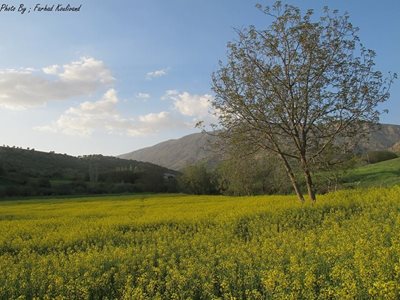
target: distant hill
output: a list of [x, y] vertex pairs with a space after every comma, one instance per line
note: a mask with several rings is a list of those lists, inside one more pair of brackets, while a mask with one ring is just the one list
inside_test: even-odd
[[400, 153], [400, 141], [396, 143], [389, 148], [389, 150], [390, 150], [396, 153]]
[[186, 166], [194, 164], [203, 161], [208, 164], [212, 164], [220, 159], [220, 155], [213, 149], [212, 144], [216, 141], [216, 137], [205, 133], [195, 133], [182, 137], [183, 138], [169, 140], [150, 147], [145, 148], [118, 156], [120, 158], [127, 159], [131, 159], [139, 161], [149, 162], [175, 170], [180, 170]]
[[169, 179], [173, 179], [177, 172], [148, 162], [142, 162], [98, 155], [92, 155], [77, 157], [51, 152], [44, 152], [11, 147], [0, 147], [0, 196], [60, 195], [73, 194], [123, 193], [128, 192], [167, 192], [176, 190]]
[[[170, 140], [145, 148], [118, 156], [124, 159], [131, 159], [139, 161], [149, 162], [175, 170], [180, 170], [186, 166], [194, 164], [202, 161], [210, 165], [217, 163], [222, 156], [214, 151], [212, 145], [216, 140], [216, 137], [201, 133], [195, 133], [178, 139]], [[394, 147], [396, 143], [400, 143], [400, 125], [382, 124], [378, 130], [371, 132], [369, 140], [361, 143], [358, 151], [362, 152], [374, 150], [386, 150]]]
[[388, 150], [393, 150], [391, 148], [395, 146], [396, 144], [400, 143], [400, 125], [386, 124], [381, 124], [378, 129], [371, 132], [369, 139], [361, 143], [361, 148], [365, 151]]

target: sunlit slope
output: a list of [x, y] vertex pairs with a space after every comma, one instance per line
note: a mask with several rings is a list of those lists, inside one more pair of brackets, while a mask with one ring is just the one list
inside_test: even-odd
[[373, 164], [366, 165], [352, 170], [345, 176], [344, 181], [347, 186], [359, 187], [371, 187], [390, 186], [400, 184], [400, 158], [398, 158], [389, 160]]
[[267, 299], [271, 298], [314, 299], [376, 298], [393, 299], [399, 298], [400, 257], [400, 187], [359, 191], [342, 191], [320, 197], [315, 206], [300, 205], [293, 196], [243, 197], [238, 198], [219, 196], [137, 196], [85, 198], [58, 200], [38, 200], [0, 203], [0, 299], [32, 298], [101, 299]]

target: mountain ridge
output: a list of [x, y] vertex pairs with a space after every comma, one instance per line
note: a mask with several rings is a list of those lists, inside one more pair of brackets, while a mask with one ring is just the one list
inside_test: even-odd
[[[222, 155], [216, 152], [212, 148], [212, 143], [217, 141], [217, 137], [206, 133], [200, 132], [187, 135], [177, 139], [172, 139], [147, 147], [116, 156], [121, 158], [153, 163], [174, 170], [182, 170], [184, 167], [201, 162], [211, 165], [215, 164], [221, 159]], [[379, 128], [369, 134], [369, 140], [364, 141], [360, 144], [359, 151], [363, 152], [375, 150], [388, 150], [395, 151], [399, 149], [400, 139], [400, 125], [394, 124], [380, 124]]]
[[[216, 140], [216, 137], [208, 134], [200, 132], [187, 135], [177, 139], [171, 139], [157, 144], [153, 146], [147, 147], [131, 152], [117, 156], [118, 158], [148, 162], [151, 162], [160, 166], [169, 165], [168, 169], [179, 170], [188, 165], [197, 163], [201, 161], [205, 161], [208, 163], [218, 160], [219, 154], [215, 153], [211, 148], [211, 144]], [[137, 156], [141, 159], [133, 158]]]

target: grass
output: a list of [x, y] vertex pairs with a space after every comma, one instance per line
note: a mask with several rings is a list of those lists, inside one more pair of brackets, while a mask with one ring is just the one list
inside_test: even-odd
[[263, 299], [363, 299], [367, 298], [396, 299], [400, 298], [400, 216], [400, 187], [341, 191], [321, 196], [316, 205], [301, 205], [294, 196], [267, 196], [245, 197], [166, 195], [109, 196], [56, 199], [40, 199], [0, 202], [0, 299]]
[[400, 158], [399, 158], [389, 160], [356, 168], [348, 173], [343, 179], [345, 183], [345, 186], [352, 187], [381, 187], [392, 186], [400, 183]]

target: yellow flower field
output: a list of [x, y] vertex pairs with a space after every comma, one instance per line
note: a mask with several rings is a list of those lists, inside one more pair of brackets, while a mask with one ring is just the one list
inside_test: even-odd
[[69, 199], [47, 199], [0, 202], [0, 299], [352, 299], [357, 298], [396, 299], [400, 298], [400, 186], [382, 189], [343, 191], [321, 196], [315, 206], [299, 204], [294, 196], [268, 196], [244, 197], [165, 195], [143, 196], [93, 197]]

